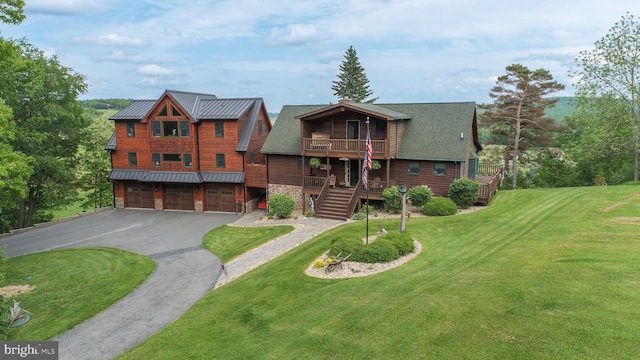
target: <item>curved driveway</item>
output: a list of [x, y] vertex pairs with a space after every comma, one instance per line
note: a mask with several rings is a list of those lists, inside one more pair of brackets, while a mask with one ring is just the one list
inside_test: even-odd
[[225, 214], [119, 209], [113, 209], [0, 238], [0, 245], [5, 244], [7, 255], [11, 257], [42, 251], [74, 247], [101, 246], [120, 248], [149, 256], [157, 262], [156, 270], [147, 281], [123, 299], [97, 315], [53, 340], [59, 341], [59, 359], [110, 359], [143, 341], [178, 318], [198, 300], [214, 287], [221, 273], [220, 259], [202, 248], [202, 238], [209, 230], [239, 219], [241, 215]]

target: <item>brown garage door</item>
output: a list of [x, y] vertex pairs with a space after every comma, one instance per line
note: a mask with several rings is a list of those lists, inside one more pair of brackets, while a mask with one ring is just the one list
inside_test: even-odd
[[164, 185], [164, 209], [185, 210], [194, 210], [194, 202], [193, 191], [192, 186], [188, 185], [187, 186], [181, 185]]
[[126, 183], [126, 202], [125, 207], [140, 208], [154, 208], [153, 192], [151, 184], [135, 183]]
[[205, 188], [205, 211], [235, 212], [235, 203], [234, 186], [224, 185], [207, 185]]

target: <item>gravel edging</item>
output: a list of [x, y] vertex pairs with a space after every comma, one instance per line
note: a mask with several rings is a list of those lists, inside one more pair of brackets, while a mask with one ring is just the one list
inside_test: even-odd
[[395, 268], [407, 262], [419, 254], [422, 250], [422, 245], [419, 241], [415, 240], [414, 241], [415, 250], [413, 252], [403, 256], [393, 261], [385, 263], [365, 263], [348, 261], [342, 262], [342, 268], [336, 269], [329, 273], [325, 271], [326, 267], [320, 268], [314, 268], [313, 263], [317, 260], [327, 260], [329, 250], [328, 250], [316, 259], [314, 259], [305, 271], [305, 274], [311, 277], [326, 279], [339, 279], [361, 277], [373, 275], [381, 272]]

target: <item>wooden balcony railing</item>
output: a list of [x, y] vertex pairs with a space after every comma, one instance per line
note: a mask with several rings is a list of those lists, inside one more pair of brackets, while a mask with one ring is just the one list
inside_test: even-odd
[[488, 205], [495, 194], [498, 190], [500, 185], [502, 172], [502, 168], [501, 166], [491, 175], [483, 175], [478, 178], [480, 185], [477, 203], [484, 205]]
[[[347, 154], [362, 156], [366, 150], [366, 140], [354, 139], [323, 139], [303, 138], [303, 147], [304, 155], [316, 155]], [[388, 157], [387, 149], [388, 151], [387, 140], [371, 140], [373, 157]]]

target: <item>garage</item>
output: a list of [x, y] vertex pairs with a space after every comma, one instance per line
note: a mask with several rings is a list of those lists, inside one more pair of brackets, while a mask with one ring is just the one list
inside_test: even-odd
[[206, 185], [205, 188], [204, 211], [236, 212], [235, 203], [235, 194], [233, 185]]
[[194, 204], [193, 187], [190, 185], [164, 185], [164, 209], [183, 210], [194, 210]]
[[125, 184], [126, 188], [126, 198], [125, 207], [134, 208], [154, 208], [153, 190], [151, 184], [139, 183], [135, 183], [129, 182]]

